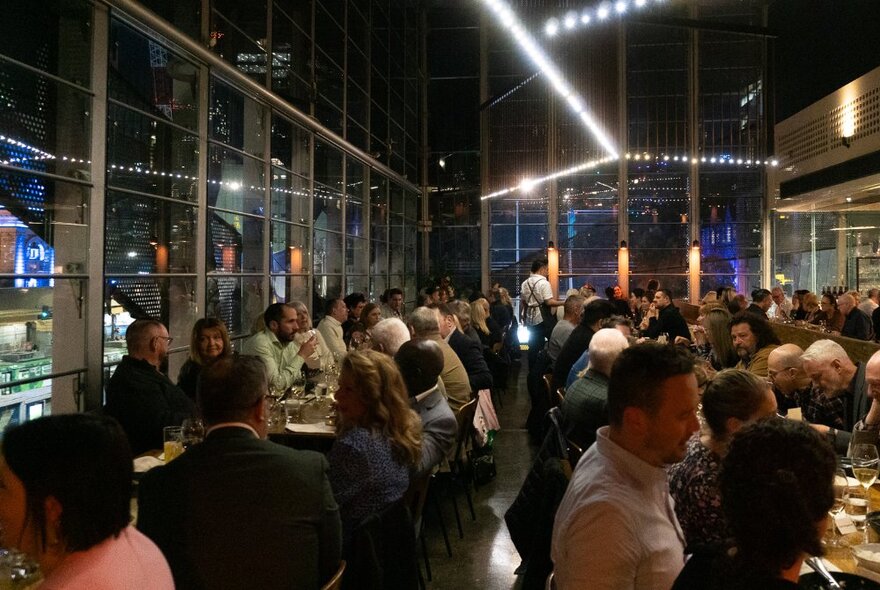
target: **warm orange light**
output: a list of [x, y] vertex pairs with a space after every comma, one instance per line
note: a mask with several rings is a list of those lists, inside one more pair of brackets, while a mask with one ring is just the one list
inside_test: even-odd
[[303, 263], [302, 258], [302, 249], [294, 246], [289, 246], [289, 254], [290, 268], [289, 272], [296, 274], [302, 273], [302, 267]]
[[628, 297], [629, 293], [629, 252], [626, 241], [621, 241], [618, 253], [618, 283], [624, 296]]
[[689, 259], [689, 275], [690, 297], [690, 301], [695, 304], [700, 302], [700, 285], [701, 263], [701, 255], [699, 242], [695, 240], [690, 248]]
[[548, 279], [555, 298], [558, 296], [559, 264], [559, 252], [551, 241], [548, 248]]
[[168, 247], [164, 245], [156, 245], [155, 248], [156, 270], [157, 273], [168, 273], [169, 255]]

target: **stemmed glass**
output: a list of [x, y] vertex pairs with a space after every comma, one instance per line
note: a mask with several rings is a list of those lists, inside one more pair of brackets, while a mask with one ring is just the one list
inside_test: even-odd
[[842, 512], [845, 507], [848, 494], [848, 482], [844, 469], [838, 468], [835, 472], [833, 483], [834, 503], [829, 511], [832, 521], [832, 537], [825, 542], [830, 547], [836, 547], [840, 545], [837, 527], [836, 517]]
[[[853, 474], [865, 490], [866, 513], [870, 511], [869, 489], [876, 480], [880, 471], [880, 457], [878, 457], [878, 450], [876, 446], [872, 444], [856, 444], [852, 446], [850, 454], [852, 461]], [[865, 542], [868, 542], [868, 528], [866, 521], [865, 532]]]

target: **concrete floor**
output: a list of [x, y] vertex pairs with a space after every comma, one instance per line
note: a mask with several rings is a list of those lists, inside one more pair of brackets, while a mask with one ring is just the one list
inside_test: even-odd
[[508, 389], [503, 401], [504, 407], [495, 407], [501, 427], [495, 439], [494, 453], [498, 474], [493, 481], [472, 493], [477, 521], [472, 522], [463, 493], [459, 493], [458, 502], [465, 538], [459, 539], [451, 503], [443, 500], [442, 507], [452, 549], [452, 557], [448, 558], [440, 529], [430, 507], [426, 507], [426, 538], [433, 579], [427, 583], [427, 588], [433, 590], [480, 588], [495, 590], [507, 590], [519, 587], [518, 577], [513, 574], [520, 563], [520, 558], [511, 541], [503, 519], [504, 514], [515, 498], [533, 461], [535, 450], [530, 444], [528, 434], [524, 427], [530, 406], [526, 385], [527, 363], [524, 352], [522, 366], [512, 369]]

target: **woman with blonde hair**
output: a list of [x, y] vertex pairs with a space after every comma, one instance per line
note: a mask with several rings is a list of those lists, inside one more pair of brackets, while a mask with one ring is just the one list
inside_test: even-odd
[[178, 376], [178, 386], [195, 402], [198, 378], [203, 367], [211, 364], [220, 358], [228, 356], [232, 353], [229, 335], [225, 324], [217, 318], [203, 318], [196, 321], [191, 332], [189, 358], [180, 369]]
[[297, 332], [294, 336], [294, 340], [300, 346], [314, 336], [317, 342], [314, 352], [304, 360], [309, 370], [314, 371], [334, 362], [334, 357], [327, 344], [321, 332], [313, 329], [313, 325], [310, 313], [305, 304], [299, 301], [292, 301], [288, 304], [297, 311], [297, 323], [298, 327]]
[[501, 330], [495, 321], [490, 315], [490, 310], [488, 301], [484, 298], [479, 298], [470, 305], [471, 321], [483, 346], [490, 349], [501, 342], [502, 335]]
[[402, 498], [409, 485], [410, 470], [418, 463], [421, 453], [421, 424], [419, 416], [409, 407], [408, 394], [402, 376], [392, 357], [374, 350], [350, 351], [342, 360], [336, 402], [338, 417], [337, 438], [328, 456], [330, 466], [329, 477], [340, 512], [343, 526], [343, 554], [347, 551], [354, 528], [366, 517], [379, 511]]
[[715, 370], [735, 367], [739, 359], [734, 347], [730, 332], [729, 323], [732, 316], [725, 307], [719, 305], [708, 308], [702, 320], [702, 326], [710, 349], [705, 356]]

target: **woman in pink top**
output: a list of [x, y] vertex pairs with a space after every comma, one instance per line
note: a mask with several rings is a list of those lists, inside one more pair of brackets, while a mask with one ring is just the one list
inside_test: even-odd
[[0, 454], [0, 544], [20, 550], [39, 563], [44, 580], [39, 590], [173, 590], [174, 586], [169, 567], [158, 548], [146, 537], [129, 524], [130, 514], [132, 459], [128, 442], [119, 424], [111, 418], [80, 414], [43, 417], [10, 429], [5, 433]]

